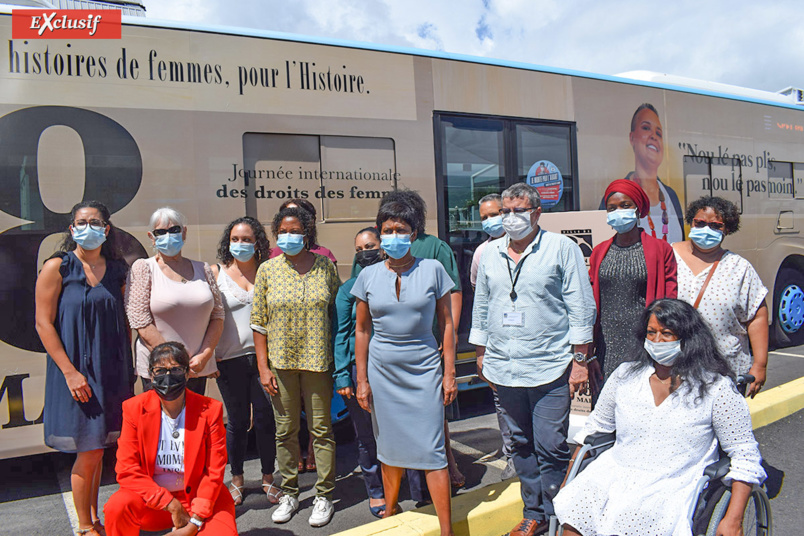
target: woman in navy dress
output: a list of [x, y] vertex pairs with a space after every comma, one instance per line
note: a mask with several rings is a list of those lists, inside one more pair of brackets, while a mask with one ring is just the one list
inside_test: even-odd
[[[444, 406], [454, 401], [457, 394], [455, 374], [455, 336], [450, 309], [450, 293], [454, 284], [439, 261], [412, 257], [409, 244], [415, 239], [415, 215], [409, 204], [391, 201], [381, 207], [376, 220], [381, 234], [381, 246], [389, 258], [384, 262], [366, 267], [359, 275], [351, 292], [357, 298], [355, 354], [357, 374], [356, 395], [361, 408], [372, 412], [378, 459], [382, 462], [382, 478], [386, 503], [384, 518], [395, 514], [401, 478], [406, 468], [424, 470], [429, 491], [436, 509], [442, 536], [452, 536], [450, 505], [451, 491], [444, 435]], [[443, 369], [437, 341], [431, 328], [437, 316], [443, 351]]]
[[104, 534], [98, 515], [97, 502], [104, 448], [115, 444], [122, 426], [122, 402], [131, 395], [132, 361], [123, 304], [127, 267], [117, 247], [115, 228], [111, 225], [109, 209], [97, 201], [85, 201], [72, 208], [70, 226], [59, 252], [45, 262], [36, 285], [36, 328], [48, 355], [46, 375], [44, 418], [45, 444], [59, 451], [78, 454], [70, 478], [79, 524], [78, 534], [93, 536]]

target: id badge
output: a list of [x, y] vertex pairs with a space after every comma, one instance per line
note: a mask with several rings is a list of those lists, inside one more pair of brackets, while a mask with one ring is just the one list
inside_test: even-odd
[[502, 326], [520, 327], [524, 326], [524, 319], [523, 312], [519, 311], [511, 311], [507, 312], [503, 312]]

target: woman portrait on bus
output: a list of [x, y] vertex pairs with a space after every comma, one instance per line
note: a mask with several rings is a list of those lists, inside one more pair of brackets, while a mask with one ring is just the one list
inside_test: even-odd
[[[374, 414], [374, 430], [378, 458], [382, 463], [382, 474], [385, 502], [384, 518], [396, 514], [400, 483], [406, 468], [426, 471], [426, 482], [436, 510], [442, 536], [452, 535], [450, 505], [451, 489], [444, 433], [444, 407], [454, 401], [457, 394], [455, 371], [456, 340], [451, 313], [450, 294], [454, 284], [448, 273], [438, 261], [413, 257], [410, 244], [416, 239], [416, 213], [408, 203], [392, 202], [381, 204], [376, 222], [381, 234], [381, 246], [388, 258], [361, 271], [351, 291], [357, 300], [355, 350], [357, 384], [356, 393], [360, 407]], [[432, 327], [435, 317], [438, 322], [442, 353]]]
[[724, 238], [738, 231], [740, 224], [739, 210], [732, 202], [718, 197], [703, 197], [689, 204], [685, 218], [691, 229], [687, 240], [673, 245], [678, 267], [678, 298], [694, 305], [711, 329], [720, 350], [736, 375], [747, 374], [754, 376], [755, 381], [748, 386], [748, 394], [753, 398], [765, 384], [768, 355], [768, 309], [764, 299], [768, 292], [752, 265], [740, 255], [723, 248]]
[[59, 251], [44, 263], [36, 284], [36, 328], [47, 354], [44, 417], [45, 444], [58, 451], [77, 454], [71, 473], [71, 487], [78, 520], [78, 533], [93, 536], [104, 534], [98, 515], [98, 496], [104, 449], [115, 444], [122, 426], [122, 402], [131, 396], [131, 350], [123, 302], [128, 267], [122, 259], [108, 209], [98, 201], [85, 201], [72, 207], [70, 224]]
[[116, 470], [119, 488], [104, 505], [108, 536], [138, 536], [141, 531], [163, 531], [172, 528], [170, 536], [193, 536], [200, 532], [217, 536], [237, 536], [234, 504], [223, 483], [226, 461], [226, 444], [222, 404], [216, 400], [199, 395], [186, 388], [189, 376], [191, 358], [183, 345], [174, 341], [157, 345], [150, 353], [147, 365], [154, 388], [123, 403], [123, 426], [118, 444]]
[[[356, 275], [346, 281], [340, 288], [336, 297], [335, 306], [337, 318], [337, 328], [334, 338], [334, 357], [335, 369], [333, 375], [335, 387], [338, 394], [342, 396], [348, 409], [358, 443], [358, 459], [369, 500], [369, 509], [374, 516], [382, 517], [385, 507], [381, 471], [376, 451], [377, 449], [373, 434], [370, 413], [361, 408], [355, 396], [356, 377], [355, 358], [356, 303], [351, 291], [357, 279]], [[355, 238], [355, 256], [354, 261], [360, 270], [384, 260], [385, 256], [380, 246], [381, 241], [379, 231], [374, 227], [368, 227], [358, 232]]]
[[217, 256], [220, 263], [211, 266], [224, 302], [225, 316], [222, 333], [216, 349], [217, 366], [219, 373], [217, 384], [227, 411], [226, 443], [232, 478], [230, 490], [236, 506], [242, 504], [245, 492], [244, 470], [249, 428], [253, 425], [262, 472], [262, 487], [270, 503], [276, 504], [281, 494], [279, 487], [275, 485], [273, 476], [276, 456], [275, 426], [271, 402], [260, 381], [250, 320], [257, 269], [262, 262], [268, 259], [270, 249], [264, 226], [255, 219], [247, 216], [236, 219], [227, 225], [219, 243]]
[[299, 482], [298, 473], [301, 400], [303, 395], [309, 433], [312, 437], [317, 467], [316, 495], [309, 523], [313, 526], [323, 526], [329, 522], [333, 514], [332, 496], [335, 482], [335, 444], [332, 431], [330, 410], [333, 392], [332, 365], [332, 325], [334, 321], [334, 302], [340, 282], [334, 265], [327, 257], [310, 252], [313, 217], [302, 208], [285, 208], [275, 216], [272, 225], [272, 232], [283, 254], [260, 265], [256, 275], [251, 323], [261, 383], [271, 396], [276, 426], [277, 461], [282, 478], [282, 495], [271, 519], [277, 523], [288, 522], [298, 508]]
[[141, 378], [144, 391], [151, 387], [148, 359], [151, 350], [165, 341], [181, 342], [191, 353], [189, 389], [199, 394], [205, 394], [206, 378], [218, 376], [214, 352], [222, 331], [225, 312], [215, 278], [208, 264], [183, 257], [182, 250], [187, 236], [186, 217], [168, 206], [157, 210], [151, 215], [149, 237], [156, 252], [152, 258], [136, 260], [132, 266], [127, 286], [126, 307], [130, 326], [139, 333], [135, 345], [137, 375]]
[[[317, 243], [317, 231], [316, 224], [317, 212], [314, 205], [309, 200], [295, 198], [285, 201], [280, 207], [280, 211], [286, 208], [299, 208], [308, 212], [313, 217], [313, 223], [311, 233], [311, 240], [309, 250], [311, 252], [328, 257], [337, 267], [337, 260], [331, 250]], [[271, 249], [270, 258], [273, 258], [282, 254], [281, 248]]]
[[[663, 130], [658, 112], [652, 104], [644, 103], [637, 108], [631, 120], [629, 138], [635, 157], [634, 170], [624, 177], [639, 184], [647, 194], [649, 201], [649, 211], [641, 216], [639, 225], [653, 237], [662, 239], [670, 243], [684, 240], [684, 231], [682, 207], [674, 190], [659, 179], [658, 170], [663, 160], [664, 152]], [[601, 204], [600, 209], [605, 209], [605, 199]]]
[[[610, 449], [602, 453], [561, 490], [554, 499], [555, 512], [567, 535], [674, 536], [691, 533], [690, 523], [686, 516], [695, 497], [696, 484], [707, 466], [719, 459], [718, 446], [731, 458], [730, 469], [724, 480], [731, 483], [732, 494], [728, 509], [717, 530], [718, 536], [741, 536], [743, 513], [753, 485], [761, 483], [766, 477], [757, 443], [753, 434], [750, 414], [746, 401], [736, 390], [734, 376], [700, 314], [687, 303], [673, 299], [660, 299], [645, 308], [639, 323], [638, 339], [642, 345], [629, 361], [620, 365], [606, 382], [594, 409], [573, 441], [581, 445], [588, 434], [616, 432], [616, 441]], [[577, 462], [578, 446], [570, 462], [570, 468]]]
[[677, 298], [676, 263], [672, 248], [667, 242], [653, 237], [637, 225], [641, 216], [649, 211], [649, 199], [638, 183], [618, 178], [606, 188], [605, 197], [608, 224], [616, 231], [615, 236], [597, 245], [590, 256], [590, 275], [598, 313], [595, 331], [595, 351], [605, 378], [609, 377], [618, 366], [633, 355], [633, 328], [647, 305], [659, 298]]

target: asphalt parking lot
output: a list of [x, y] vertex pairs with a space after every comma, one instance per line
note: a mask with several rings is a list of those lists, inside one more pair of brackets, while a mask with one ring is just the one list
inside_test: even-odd
[[[237, 508], [239, 534], [250, 536], [329, 535], [376, 520], [369, 512], [364, 487], [357, 463], [356, 445], [348, 422], [336, 425], [337, 456], [336, 513], [331, 523], [323, 528], [311, 528], [307, 522], [314, 493], [315, 474], [301, 474], [301, 509], [288, 524], [276, 525], [270, 521], [271, 506], [259, 489], [259, 463], [252, 448], [246, 466], [248, 492], [243, 505]], [[69, 472], [73, 457], [57, 453], [0, 460], [0, 534], [16, 534], [54, 536], [71, 534], [71, 496], [69, 492]], [[768, 488], [772, 501], [775, 535], [799, 534], [804, 523], [804, 509], [800, 508], [804, 491], [804, 412], [800, 412], [756, 431], [769, 476]], [[500, 439], [489, 391], [484, 389], [461, 394], [461, 419], [450, 423], [453, 446], [458, 463], [466, 478], [466, 487], [457, 493], [463, 493], [498, 482], [504, 463], [499, 456]], [[771, 352], [767, 389], [804, 376], [804, 346]], [[99, 499], [102, 504], [117, 488], [114, 479], [114, 452], [110, 450], [104, 459], [105, 470]], [[407, 510], [415, 507], [403, 482], [400, 505]]]

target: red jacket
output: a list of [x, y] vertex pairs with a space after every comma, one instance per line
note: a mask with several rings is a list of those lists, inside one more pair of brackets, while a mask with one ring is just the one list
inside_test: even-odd
[[[227, 458], [225, 428], [223, 421], [223, 407], [220, 402], [186, 390], [184, 478], [186, 496], [191, 505], [190, 514], [196, 514], [203, 519], [210, 517], [219, 493], [225, 490], [223, 479]], [[153, 391], [149, 391], [123, 402], [123, 423], [118, 445], [116, 468], [117, 480], [121, 487], [137, 493], [150, 508], [164, 509], [174, 497], [171, 493], [154, 482], [153, 477], [160, 433], [162, 411], [159, 396]]]
[[[677, 265], [672, 247], [665, 241], [652, 237], [642, 230], [640, 235], [646, 262], [647, 275], [646, 306], [659, 298], [677, 298]], [[598, 323], [600, 316], [600, 297], [599, 268], [616, 235], [610, 239], [599, 244], [594, 248], [590, 257], [590, 277], [593, 289], [595, 301], [598, 312]]]

